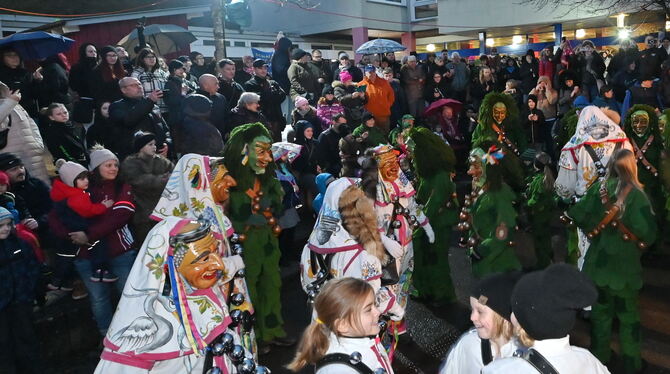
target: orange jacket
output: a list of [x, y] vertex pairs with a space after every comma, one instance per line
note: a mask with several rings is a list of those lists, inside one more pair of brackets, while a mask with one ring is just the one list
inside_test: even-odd
[[376, 117], [389, 117], [391, 114], [391, 106], [393, 105], [395, 98], [393, 89], [390, 85], [389, 82], [382, 78], [376, 77], [374, 84], [367, 76], [357, 84], [359, 86], [366, 85], [366, 94], [368, 98], [368, 102], [365, 106], [366, 110], [373, 114]]

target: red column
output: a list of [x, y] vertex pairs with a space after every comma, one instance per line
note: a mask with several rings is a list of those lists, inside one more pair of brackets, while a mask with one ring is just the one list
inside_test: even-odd
[[[353, 28], [352, 31], [353, 48], [354, 52], [363, 44], [368, 41], [368, 28], [364, 27], [359, 27], [357, 28]], [[355, 62], [358, 62], [362, 56], [361, 54], [355, 54]]]
[[412, 32], [407, 32], [409, 33], [405, 33], [401, 34], [401, 44], [408, 49], [402, 52], [405, 55], [409, 55], [410, 52], [416, 50], [416, 38], [414, 33]]

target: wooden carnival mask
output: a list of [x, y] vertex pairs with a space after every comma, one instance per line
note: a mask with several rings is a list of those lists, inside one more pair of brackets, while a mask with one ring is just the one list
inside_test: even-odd
[[225, 269], [221, 258], [218, 253], [219, 242], [214, 236], [209, 228], [209, 224], [204, 224], [200, 222], [192, 221], [184, 226], [175, 237], [170, 238], [174, 249], [174, 257], [178, 272], [188, 283], [193, 289], [207, 289], [213, 287], [222, 276]]

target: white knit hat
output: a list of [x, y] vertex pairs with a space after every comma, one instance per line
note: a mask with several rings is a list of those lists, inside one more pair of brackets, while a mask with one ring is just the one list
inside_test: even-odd
[[58, 173], [61, 179], [61, 181], [71, 187], [74, 187], [76, 178], [81, 174], [88, 171], [85, 167], [77, 163], [69, 161], [65, 161], [64, 159], [58, 159], [55, 163], [56, 168], [58, 169]]
[[90, 154], [89, 170], [92, 171], [100, 165], [105, 162], [109, 160], [114, 160], [119, 161], [116, 155], [112, 152], [108, 150], [103, 148], [97, 149], [94, 148]]

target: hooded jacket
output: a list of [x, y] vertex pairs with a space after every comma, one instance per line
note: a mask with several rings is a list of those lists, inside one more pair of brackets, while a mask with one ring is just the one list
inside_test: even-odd
[[202, 95], [195, 94], [188, 97], [184, 100], [183, 111], [184, 119], [174, 126], [175, 136], [175, 148], [177, 153], [184, 154], [193, 153], [211, 156], [217, 156], [223, 151], [223, 141], [221, 133], [217, 129], [210, 121], [210, 115], [212, 108], [212, 103], [209, 99]]
[[72, 187], [66, 184], [59, 178], [54, 180], [50, 194], [51, 199], [54, 202], [53, 209], [56, 213], [56, 217], [71, 231], [76, 231], [85, 230], [88, 225], [88, 219], [97, 216], [104, 214], [107, 210], [106, 206], [100, 203], [92, 203], [89, 193], [76, 187]]
[[335, 81], [331, 84], [334, 89], [334, 95], [344, 108], [344, 112], [350, 126], [356, 126], [359, 124], [365, 110], [364, 106], [367, 102], [367, 96], [363, 95], [355, 98], [352, 96], [356, 89], [355, 85], [346, 86], [342, 81]]
[[79, 97], [93, 97], [93, 93], [90, 84], [93, 78], [93, 70], [97, 64], [98, 60], [97, 57], [87, 57], [86, 52], [86, 48], [94, 44], [88, 43], [84, 43], [79, 48], [79, 61], [70, 69], [69, 82], [70, 88], [74, 91], [78, 93]]

